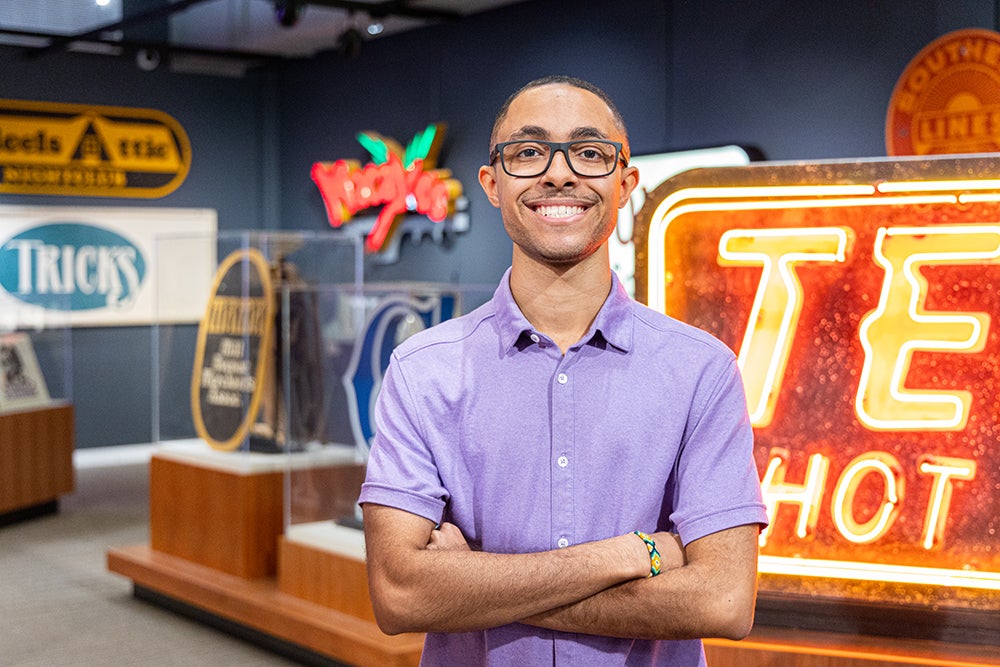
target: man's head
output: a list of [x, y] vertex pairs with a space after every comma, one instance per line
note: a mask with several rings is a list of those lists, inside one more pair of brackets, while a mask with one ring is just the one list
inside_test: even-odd
[[480, 168], [480, 182], [492, 204], [500, 208], [505, 228], [515, 244], [515, 263], [519, 256], [550, 266], [570, 266], [590, 258], [605, 245], [617, 222], [617, 210], [625, 205], [638, 180], [638, 170], [628, 166], [628, 141], [622, 117], [604, 91], [580, 79], [558, 76], [533, 81], [511, 96], [498, 113], [492, 133], [490, 163]]
[[491, 133], [489, 150], [492, 152], [494, 145], [498, 142], [497, 135], [498, 129], [507, 116], [511, 103], [525, 91], [542, 86], [556, 84], [562, 84], [578, 88], [592, 93], [601, 99], [608, 107], [612, 114], [618, 130], [624, 138], [623, 144], [623, 155], [627, 163], [630, 156], [626, 128], [624, 120], [611, 98], [605, 91], [593, 84], [580, 78], [564, 75], [549, 75], [529, 82], [508, 97], [496, 115]]

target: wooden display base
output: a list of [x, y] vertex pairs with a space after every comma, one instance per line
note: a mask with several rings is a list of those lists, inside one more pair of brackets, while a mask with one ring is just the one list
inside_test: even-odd
[[[386, 636], [374, 622], [365, 573], [363, 533], [317, 518], [345, 515], [356, 498], [363, 470], [351, 461], [291, 463], [283, 456], [214, 452], [201, 442], [197, 447], [162, 451], [153, 456], [150, 469], [151, 544], [109, 550], [107, 558], [108, 569], [133, 580], [139, 596], [170, 601], [326, 659], [357, 666], [413, 666], [419, 663], [423, 635]], [[705, 640], [706, 654], [711, 667], [900, 667], [916, 665], [936, 667], [1000, 667], [996, 647], [758, 626], [744, 641]], [[291, 488], [301, 502], [293, 503], [292, 526], [283, 534], [283, 476], [291, 464]]]
[[249, 579], [223, 573], [178, 557], [157, 552], [144, 545], [109, 550], [107, 557], [108, 569], [131, 579], [137, 585], [265, 634], [347, 664], [361, 666], [414, 666], [418, 664], [423, 642], [422, 635], [385, 636], [372, 622], [282, 592], [273, 578]]
[[364, 550], [364, 536], [360, 530], [340, 526], [326, 521], [292, 526], [280, 541], [278, 585], [281, 591], [372, 623], [375, 619], [368, 589]]
[[0, 524], [57, 511], [59, 496], [72, 492], [75, 487], [73, 463], [74, 435], [73, 406], [68, 404], [55, 405], [0, 414]]
[[[147, 599], [164, 598], [329, 659], [356, 666], [417, 666], [423, 643], [423, 635], [387, 636], [379, 630], [372, 617], [363, 558], [352, 558], [282, 537], [284, 517], [284, 482], [290, 466], [293, 489], [325, 489], [328, 496], [352, 498], [349, 502], [323, 500], [293, 507], [292, 517], [314, 512], [327, 516], [351, 507], [360, 487], [364, 469], [349, 459], [339, 461], [306, 456], [216, 452], [199, 442], [192, 446], [165, 448], [152, 456], [150, 467], [150, 544], [111, 549], [106, 556], [108, 569], [131, 579]], [[335, 530], [333, 522], [316, 522]], [[359, 554], [356, 543], [350, 553]], [[354, 539], [364, 536], [353, 530]]]

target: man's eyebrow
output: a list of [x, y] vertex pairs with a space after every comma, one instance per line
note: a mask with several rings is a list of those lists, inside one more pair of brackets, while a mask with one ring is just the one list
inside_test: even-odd
[[[531, 125], [532, 126], [524, 126], [513, 132], [510, 136], [510, 140], [515, 140], [528, 138], [541, 139], [546, 139], [550, 137], [550, 133], [543, 127]], [[570, 140], [587, 139], [608, 139], [609, 135], [597, 128], [589, 126], [582, 126], [574, 129], [570, 134]]]
[[607, 139], [609, 138], [608, 134], [594, 127], [579, 127], [574, 129], [570, 136], [571, 140], [587, 138]]
[[539, 126], [523, 126], [511, 134], [510, 137], [513, 140], [527, 138], [544, 139], [548, 137], [549, 133], [543, 128]]

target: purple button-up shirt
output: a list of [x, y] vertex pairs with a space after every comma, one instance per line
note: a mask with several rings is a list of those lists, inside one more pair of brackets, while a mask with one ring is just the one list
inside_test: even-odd
[[[611, 537], [635, 530], [677, 532], [684, 544], [723, 529], [767, 521], [752, 453], [752, 437], [741, 380], [733, 353], [714, 337], [632, 301], [616, 278], [610, 294], [587, 334], [563, 355], [556, 344], [532, 328], [511, 297], [508, 271], [491, 301], [468, 314], [419, 333], [396, 347], [375, 407], [377, 429], [359, 502], [389, 505], [435, 521], [455, 522], [473, 549], [499, 553], [538, 552]], [[423, 656], [424, 665], [595, 665], [704, 665], [702, 642], [630, 640], [550, 631], [518, 623], [478, 632], [427, 635]]]

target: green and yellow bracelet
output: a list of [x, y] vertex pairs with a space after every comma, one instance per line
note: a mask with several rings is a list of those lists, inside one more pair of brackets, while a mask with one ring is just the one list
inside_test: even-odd
[[645, 544], [648, 550], [650, 558], [650, 572], [647, 578], [655, 576], [661, 573], [661, 557], [654, 541], [650, 536], [643, 532], [636, 530], [632, 532], [641, 539]]

